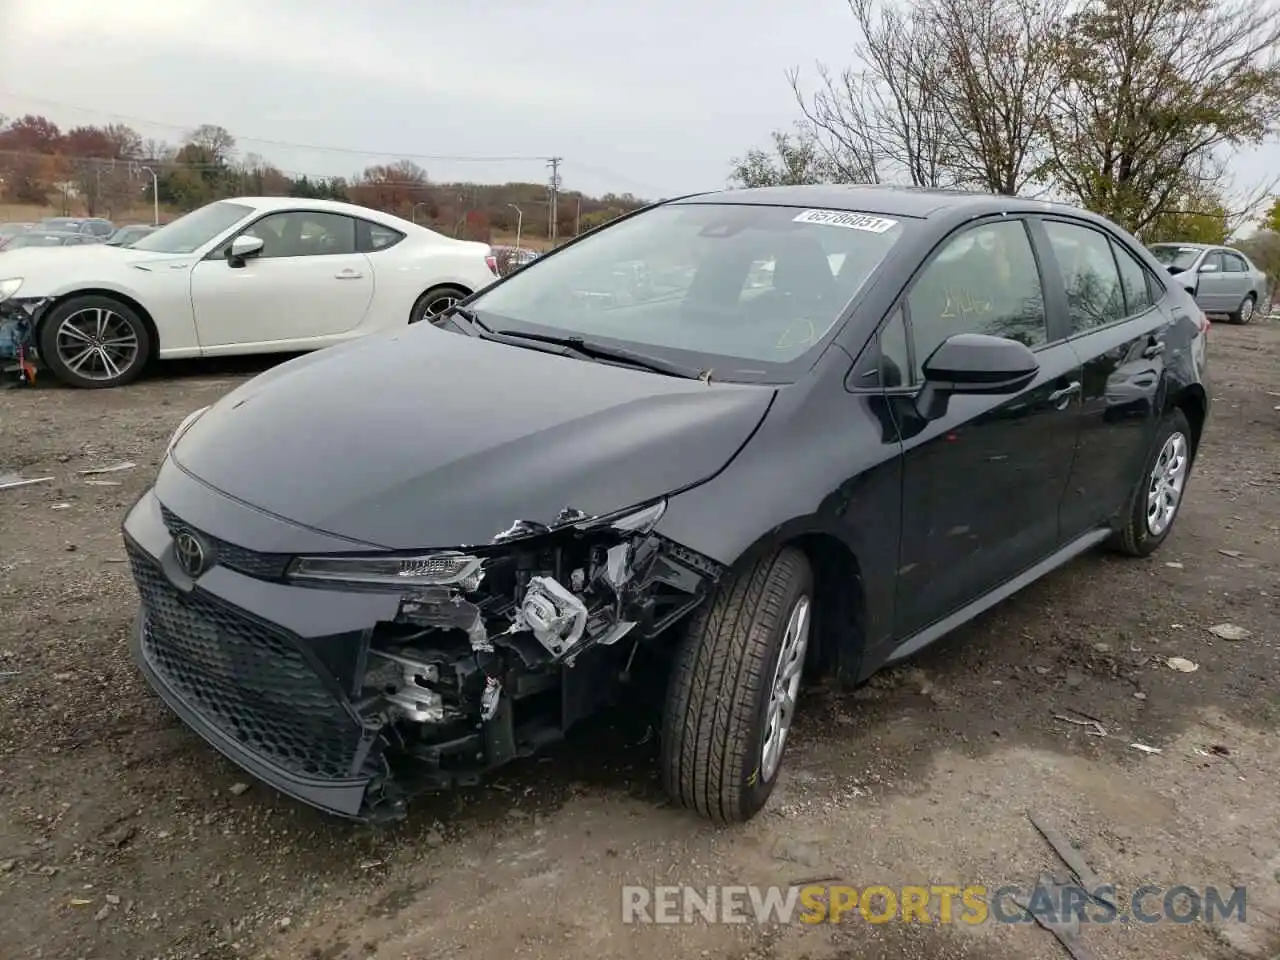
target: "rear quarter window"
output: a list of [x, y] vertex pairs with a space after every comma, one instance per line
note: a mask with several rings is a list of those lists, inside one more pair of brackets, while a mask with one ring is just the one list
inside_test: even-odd
[[399, 243], [405, 238], [405, 234], [390, 227], [364, 220], [357, 219], [357, 251], [368, 253], [387, 249]]

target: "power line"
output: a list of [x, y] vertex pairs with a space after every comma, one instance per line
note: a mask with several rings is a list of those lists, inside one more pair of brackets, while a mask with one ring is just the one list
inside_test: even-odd
[[[550, 158], [543, 156], [521, 155], [469, 155], [423, 154], [389, 151], [368, 150], [320, 145], [253, 137], [235, 134], [236, 143], [245, 143], [291, 149], [334, 153], [355, 156], [442, 162], [543, 162]], [[74, 105], [32, 96], [0, 88], [0, 95], [8, 96], [31, 103], [103, 117], [134, 124], [178, 131], [186, 133], [194, 129], [191, 125], [181, 125]]]
[[[369, 158], [402, 159], [431, 162], [547, 163], [553, 158], [539, 155], [467, 155], [427, 154], [369, 150], [354, 148], [309, 144], [234, 134], [237, 143]], [[0, 88], [0, 95], [32, 103], [133, 124], [181, 132], [185, 136], [195, 128], [189, 124], [177, 124], [71, 104]], [[614, 171], [570, 159], [566, 165], [595, 177], [629, 185], [651, 196], [660, 196], [665, 192], [654, 185], [619, 174]]]
[[390, 180], [359, 181], [349, 177], [283, 168], [270, 164], [264, 167], [246, 167], [229, 164], [188, 162], [150, 158], [105, 158], [0, 149], [0, 158], [57, 161], [76, 167], [107, 168], [130, 172], [130, 168], [150, 167], [162, 172], [186, 171], [199, 172], [212, 171], [225, 173], [229, 176], [247, 178], [262, 175], [280, 174], [291, 179], [305, 178], [322, 181], [341, 180], [349, 187], [400, 187], [426, 189], [437, 189], [450, 185], [444, 181]]

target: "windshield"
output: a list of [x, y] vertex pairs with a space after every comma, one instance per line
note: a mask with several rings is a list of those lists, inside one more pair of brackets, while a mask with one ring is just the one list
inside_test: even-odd
[[1149, 249], [1158, 261], [1173, 273], [1181, 272], [1191, 267], [1204, 251], [1200, 248], [1186, 247], [1173, 244], [1152, 245]]
[[468, 304], [493, 329], [616, 341], [649, 353], [661, 352], [691, 367], [713, 370], [715, 380], [791, 380], [810, 365], [809, 352], [831, 330], [847, 304], [887, 254], [904, 229], [900, 222], [871, 214], [755, 205], [681, 203], [661, 206], [626, 219], [533, 264]]
[[235, 203], [220, 201], [202, 207], [177, 219], [130, 245], [133, 250], [173, 254], [188, 254], [194, 252], [252, 213], [254, 208]]

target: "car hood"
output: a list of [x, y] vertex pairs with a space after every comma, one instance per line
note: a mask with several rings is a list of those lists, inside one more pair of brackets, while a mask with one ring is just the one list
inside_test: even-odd
[[17, 296], [23, 297], [48, 295], [52, 288], [71, 280], [82, 283], [125, 276], [134, 269], [148, 270], [170, 263], [183, 265], [194, 262], [196, 255], [178, 255], [141, 251], [102, 244], [89, 244], [70, 247], [27, 247], [0, 251], [0, 280], [19, 276], [24, 282]]
[[550, 524], [566, 507], [596, 516], [648, 501], [712, 477], [733, 458], [766, 414], [775, 391], [765, 386], [705, 383], [498, 344], [423, 325], [389, 336], [368, 337], [293, 360], [248, 382], [215, 404], [184, 433], [170, 454], [181, 469], [231, 497], [306, 527], [391, 550], [482, 545], [520, 519]]

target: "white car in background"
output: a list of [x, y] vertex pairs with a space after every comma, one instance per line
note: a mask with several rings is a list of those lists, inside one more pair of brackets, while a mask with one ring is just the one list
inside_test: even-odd
[[19, 249], [0, 257], [0, 313], [20, 312], [36, 320], [32, 339], [40, 360], [61, 380], [76, 387], [113, 387], [134, 380], [150, 360], [313, 350], [371, 333], [398, 328], [439, 312], [496, 279], [496, 263], [487, 244], [452, 239], [394, 216], [343, 202], [284, 198], [239, 198], [214, 202], [185, 215], [125, 248], [102, 244], [72, 249]]

